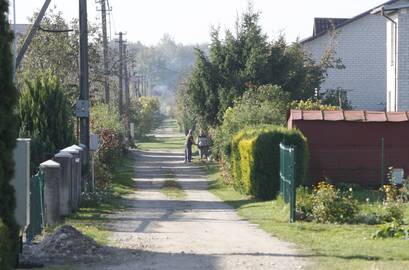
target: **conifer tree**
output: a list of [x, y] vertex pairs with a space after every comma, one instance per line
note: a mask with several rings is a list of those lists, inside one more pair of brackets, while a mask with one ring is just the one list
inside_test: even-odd
[[18, 227], [15, 221], [14, 215], [15, 203], [15, 193], [13, 188], [10, 184], [14, 171], [13, 150], [15, 146], [18, 133], [17, 126], [17, 118], [15, 112], [15, 106], [17, 102], [17, 92], [13, 84], [12, 63], [11, 42], [13, 37], [10, 31], [7, 19], [8, 9], [9, 4], [7, 0], [0, 0], [0, 98], [0, 192], [0, 269], [11, 269], [14, 267], [16, 260], [18, 237]]

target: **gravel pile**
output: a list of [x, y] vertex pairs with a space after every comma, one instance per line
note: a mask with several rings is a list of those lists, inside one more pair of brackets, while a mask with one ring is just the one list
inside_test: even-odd
[[105, 252], [104, 248], [99, 245], [92, 239], [86, 236], [70, 225], [64, 225], [56, 230], [54, 233], [48, 236], [41, 242], [31, 247], [31, 255], [38, 258], [48, 261], [71, 261], [69, 260], [77, 261], [81, 261], [85, 259], [90, 259], [94, 258], [97, 259], [102, 257]]

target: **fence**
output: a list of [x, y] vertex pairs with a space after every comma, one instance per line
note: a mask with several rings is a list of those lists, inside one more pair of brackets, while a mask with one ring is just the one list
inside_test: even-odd
[[290, 222], [296, 222], [296, 199], [295, 166], [295, 148], [293, 147], [287, 146], [283, 144], [280, 144], [280, 191], [282, 195], [285, 202], [290, 204]]
[[26, 232], [28, 242], [32, 241], [36, 235], [40, 234], [43, 228], [44, 224], [44, 215], [43, 210], [44, 196], [43, 192], [44, 188], [44, 174], [40, 169], [37, 174], [31, 178], [30, 185], [30, 223], [28, 227]]

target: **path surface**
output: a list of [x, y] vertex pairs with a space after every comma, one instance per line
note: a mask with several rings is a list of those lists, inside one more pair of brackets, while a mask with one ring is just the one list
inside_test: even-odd
[[[208, 183], [201, 168], [188, 164], [183, 163], [183, 153], [165, 151], [147, 152], [135, 151], [135, 180], [137, 188], [136, 192], [127, 198], [130, 208], [123, 212], [112, 216], [112, 241], [118, 250], [127, 250], [124, 254], [118, 251], [118, 258], [114, 259], [107, 265], [95, 267], [95, 269], [205, 269], [292, 269], [302, 269], [306, 263], [302, 258], [297, 256], [293, 246], [272, 237], [257, 227], [240, 218], [231, 207], [223, 203], [207, 190]], [[182, 200], [173, 200], [166, 197], [159, 189], [168, 175], [172, 173], [185, 191], [187, 196]], [[158, 130], [158, 136], [176, 136], [170, 129]], [[134, 256], [126, 256], [130, 251]]]

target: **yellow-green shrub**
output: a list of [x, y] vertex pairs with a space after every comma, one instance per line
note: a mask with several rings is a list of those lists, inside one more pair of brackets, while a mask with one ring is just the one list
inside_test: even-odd
[[276, 197], [280, 184], [279, 169], [280, 171], [280, 155], [279, 144], [282, 142], [296, 147], [296, 161], [295, 176], [297, 185], [303, 184], [306, 174], [309, 159], [307, 141], [300, 131], [296, 130], [289, 130], [283, 127], [271, 126], [265, 126], [260, 128], [250, 128], [242, 131], [235, 136], [231, 144], [231, 172], [235, 182], [235, 188], [244, 193], [249, 194], [261, 199], [271, 199]]
[[252, 185], [251, 181], [252, 179], [252, 173], [251, 169], [253, 166], [254, 161], [253, 158], [253, 152], [255, 140], [253, 139], [247, 139], [239, 142], [240, 165], [241, 177], [241, 181], [244, 193], [248, 194], [251, 193], [251, 189]]

